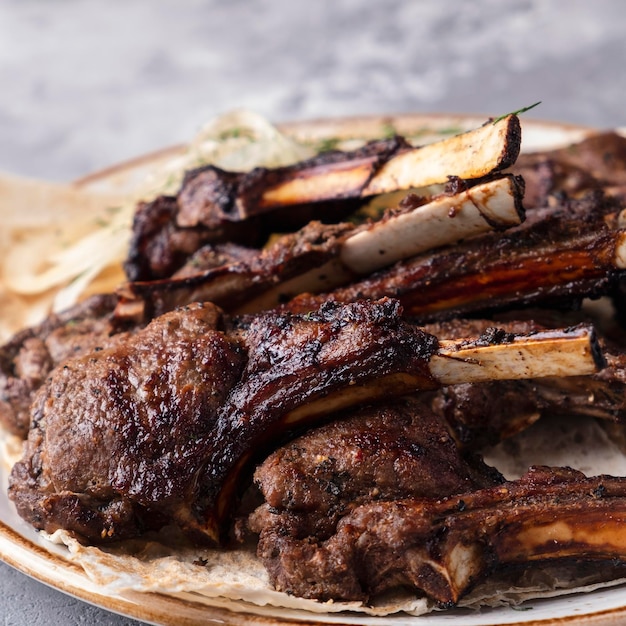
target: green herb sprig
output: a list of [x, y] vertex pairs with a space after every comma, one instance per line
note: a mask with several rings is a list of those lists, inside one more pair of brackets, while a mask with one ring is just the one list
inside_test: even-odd
[[541, 100], [531, 105], [524, 107], [515, 111], [502, 115], [496, 118], [492, 122], [494, 125], [500, 121], [511, 115], [519, 115], [528, 111], [536, 107], [541, 104]]

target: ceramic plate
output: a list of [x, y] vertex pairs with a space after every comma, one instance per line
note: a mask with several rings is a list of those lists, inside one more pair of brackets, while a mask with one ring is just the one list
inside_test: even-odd
[[[90, 580], [82, 569], [67, 560], [65, 548], [52, 545], [40, 538], [32, 528], [18, 517], [6, 495], [7, 470], [0, 468], [0, 558], [22, 572], [63, 592], [122, 615], [160, 625], [239, 624], [243, 621], [251, 625], [316, 623], [315, 614], [281, 612], [279, 617], [269, 606], [262, 615], [245, 614], [245, 606], [231, 603], [227, 607], [207, 604], [192, 597], [178, 598], [149, 593], [122, 595], [108, 593]], [[519, 610], [509, 608], [488, 610], [477, 613], [439, 612], [420, 617], [364, 618], [339, 614], [334, 617], [334, 623], [358, 623], [436, 626], [461, 623], [471, 626], [488, 626], [498, 624], [546, 625], [551, 624], [617, 625], [626, 622], [626, 589], [622, 587], [535, 601]], [[406, 114], [400, 115], [320, 120], [282, 125], [281, 130], [304, 141], [321, 141], [327, 139], [369, 139], [387, 135], [390, 129], [424, 143], [479, 126], [486, 120], [483, 116]], [[182, 151], [183, 147], [172, 147], [107, 169], [76, 181], [78, 187], [111, 191], [122, 191], [133, 188], [154, 166]], [[523, 120], [523, 151], [530, 151], [567, 145], [593, 133], [592, 129], [558, 123]]]

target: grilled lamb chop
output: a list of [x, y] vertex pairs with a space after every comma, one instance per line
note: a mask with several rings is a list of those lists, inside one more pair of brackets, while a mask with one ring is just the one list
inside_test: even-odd
[[178, 221], [181, 226], [191, 227], [201, 224], [209, 228], [219, 226], [225, 221], [242, 221], [277, 207], [299, 205], [343, 198], [362, 198], [384, 193], [445, 182], [450, 175], [466, 179], [478, 179], [511, 166], [519, 155], [521, 136], [519, 120], [514, 114], [504, 119], [463, 134], [426, 146], [415, 148], [399, 137], [371, 142], [353, 153], [327, 152], [299, 164], [270, 170], [261, 167], [244, 174], [231, 174], [211, 165], [189, 173], [179, 198], [180, 210]]
[[60, 314], [52, 314], [39, 325], [20, 332], [0, 348], [0, 424], [14, 434], [25, 438], [30, 424], [30, 406], [33, 393], [42, 385], [53, 368], [62, 361], [100, 345], [106, 341], [124, 341], [126, 333], [119, 333], [112, 338], [111, 316], [118, 300], [111, 294], [94, 296]]
[[283, 306], [293, 311], [307, 311], [330, 299], [344, 303], [363, 298], [377, 298], [384, 294], [400, 299], [407, 314], [422, 323], [435, 320], [529, 305], [577, 304], [582, 298], [611, 294], [615, 289], [626, 265], [626, 230], [622, 228], [619, 203], [599, 192], [594, 192], [580, 199], [566, 201], [560, 206], [531, 212], [524, 223], [501, 234], [488, 234], [451, 248], [420, 255], [328, 293], [315, 296], [302, 294]]
[[[240, 260], [218, 269], [215, 262], [201, 275], [187, 271], [184, 277], [171, 280], [131, 283], [123, 289], [118, 315], [126, 319], [152, 313], [158, 314], [197, 298], [206, 298], [233, 312], [253, 312], [271, 308], [299, 294], [335, 291], [331, 296], [344, 300], [361, 294], [380, 298], [389, 288], [409, 302], [413, 291], [421, 292], [424, 266], [428, 264], [428, 281], [435, 270], [456, 263], [460, 268], [466, 262], [476, 264], [476, 253], [482, 259], [484, 251], [472, 246], [449, 258], [438, 253], [432, 258], [424, 256], [404, 263], [380, 277], [359, 281], [358, 277], [420, 252], [454, 240], [454, 233], [447, 234], [448, 228], [460, 223], [456, 204], [450, 214], [458, 219], [444, 221], [438, 229], [428, 230], [423, 223], [425, 207], [399, 215], [395, 212], [360, 232], [341, 225], [342, 238], [329, 226], [326, 235], [318, 224], [311, 239], [311, 227], [278, 243], [268, 252], [249, 252]], [[545, 297], [567, 298], [568, 268], [562, 268], [557, 276], [546, 279], [547, 258], [543, 238], [562, 246], [590, 245], [576, 237], [584, 221], [591, 232], [607, 231], [607, 226], [598, 223], [606, 213], [620, 211], [615, 201], [601, 199], [600, 188], [610, 193], [621, 186], [626, 168], [625, 139], [609, 133], [590, 138], [568, 149], [522, 156], [515, 169], [531, 181], [525, 205], [544, 207], [501, 248], [495, 249], [495, 237], [487, 238], [484, 245], [496, 256], [489, 286], [497, 289], [501, 274], [521, 277], [522, 285], [515, 285], [524, 299], [532, 281], [540, 283], [540, 290], [529, 297], [540, 300]], [[622, 263], [621, 258], [596, 260], [603, 252], [599, 249], [592, 260], [583, 252], [574, 259], [567, 259], [573, 269], [583, 263], [577, 287], [580, 292], [613, 289], [615, 277], [601, 278], [602, 267], [607, 275]], [[465, 193], [475, 192], [468, 202], [489, 204], [487, 187], [507, 182], [502, 180], [470, 188]], [[565, 174], [549, 176], [544, 172], [547, 165], [565, 168]], [[508, 227], [515, 224], [506, 214], [499, 214], [497, 227]], [[579, 196], [590, 189], [597, 192], [575, 202], [566, 199], [569, 194]], [[306, 296], [291, 305], [301, 310], [312, 303]], [[473, 277], [465, 274], [459, 287], [474, 292], [467, 284]], [[519, 190], [511, 189], [513, 201], [519, 212]], [[337, 291], [337, 287], [357, 280], [357, 287]], [[553, 234], [567, 221], [569, 231], [560, 236]], [[420, 231], [403, 221], [414, 215]], [[466, 303], [463, 310], [486, 307], [481, 303]], [[447, 200], [461, 204], [464, 190]], [[506, 266], [497, 258], [500, 254], [515, 260]], [[583, 166], [588, 168], [583, 182], [577, 174]], [[395, 274], [409, 273], [409, 279], [401, 282]], [[434, 293], [435, 298], [451, 298], [439, 290]], [[487, 297], [497, 300], [501, 294], [488, 292]], [[484, 198], [474, 197], [484, 185]], [[475, 235], [476, 231], [460, 233], [457, 237]], [[595, 271], [599, 279], [584, 278]], [[490, 222], [490, 208], [482, 217]], [[447, 307], [435, 300], [434, 307]], [[526, 265], [525, 271], [512, 263]], [[477, 275], [483, 280], [480, 264]], [[621, 220], [612, 225], [619, 230]], [[606, 162], [615, 167], [607, 170]]]
[[499, 337], [494, 343], [442, 342], [403, 321], [398, 302], [386, 299], [378, 302], [360, 302], [344, 306], [331, 303], [305, 316], [271, 313], [228, 325], [214, 305], [198, 304], [162, 316], [121, 343], [83, 354], [58, 366], [33, 399], [32, 423], [23, 459], [12, 468], [9, 492], [21, 515], [39, 529], [67, 528], [95, 542], [132, 536], [151, 524], [175, 523], [195, 539], [216, 542], [223, 539], [242, 476], [253, 458], [297, 428], [318, 422], [341, 408], [442, 385], [491, 379], [592, 373], [602, 361], [592, 330], [583, 328], [529, 338]]
[[294, 231], [313, 219], [334, 222], [340, 221], [362, 204], [364, 198], [387, 192], [444, 183], [450, 175], [475, 180], [512, 166], [519, 153], [521, 134], [518, 117], [512, 115], [495, 123], [489, 123], [478, 129], [420, 148], [413, 148], [400, 137], [372, 142], [353, 152], [327, 152], [292, 166], [273, 169], [259, 168], [247, 173], [227, 172], [211, 165], [188, 172], [177, 197], [161, 197], [150, 203], [141, 204], [134, 223], [130, 251], [124, 268], [130, 281], [146, 281], [170, 276], [195, 249], [209, 242], [228, 241], [260, 246], [270, 233]]
[[[607, 423], [626, 424], [626, 354], [621, 344], [602, 337], [601, 342], [607, 366], [590, 376], [548, 377], [537, 379], [487, 381], [480, 383], [466, 383], [443, 387], [437, 391], [422, 395], [422, 400], [429, 403], [432, 410], [450, 425], [459, 444], [472, 449], [480, 449], [497, 443], [525, 429], [544, 415], [557, 415], [597, 418]], [[459, 319], [424, 325], [426, 331], [437, 336], [452, 339], [489, 334], [496, 326], [498, 331], [530, 335], [534, 332], [545, 332], [549, 329], [576, 323], [590, 323], [590, 318], [581, 311], [566, 314], [562, 312], [536, 311], [535, 315], [542, 323], [527, 319], [523, 320]]]
[[[305, 197], [286, 203], [299, 205], [295, 211], [271, 211], [271, 225], [264, 224], [263, 215], [269, 208], [255, 210], [265, 187], [271, 187], [274, 181], [279, 183], [300, 177], [307, 181], [310, 172], [321, 171], [330, 174], [334, 168], [351, 170], [358, 165], [371, 175], [389, 158], [396, 153], [411, 148], [402, 139], [372, 141], [359, 150], [351, 153], [335, 151], [327, 152], [293, 166], [274, 169], [259, 168], [247, 173], [229, 172], [213, 166], [206, 166], [187, 172], [177, 197], [159, 197], [150, 202], [140, 204], [136, 213], [128, 258], [124, 266], [128, 278], [133, 281], [154, 280], [171, 276], [196, 249], [205, 244], [227, 241], [248, 245], [261, 245], [271, 232], [293, 230], [302, 226], [314, 218], [326, 218], [332, 221], [340, 220], [359, 207], [362, 202], [347, 199], [341, 207], [333, 196], [314, 205]], [[281, 207], [280, 203], [270, 208]]]
[[340, 520], [335, 533], [327, 539], [295, 537], [271, 524], [271, 514], [252, 518], [260, 535], [258, 554], [264, 562], [276, 589], [298, 596], [326, 600], [367, 600], [380, 593], [400, 587], [422, 591], [445, 607], [452, 607], [477, 583], [495, 569], [520, 564], [576, 561], [583, 562], [623, 562], [626, 558], [626, 539], [623, 529], [626, 522], [626, 479], [603, 476], [589, 478], [570, 468], [533, 467], [519, 480], [444, 498], [413, 498], [367, 503], [357, 507]]
[[428, 400], [433, 411], [446, 419], [453, 429], [455, 436], [461, 445], [475, 449], [495, 444], [527, 428], [544, 415], [597, 418], [605, 422], [623, 426], [626, 422], [626, 397], [624, 385], [626, 381], [626, 356], [622, 354], [612, 354], [604, 351], [609, 366], [590, 376], [573, 376], [569, 378], [544, 378], [537, 380], [493, 381], [477, 384], [462, 384], [446, 387], [429, 395]]
[[[213, 302], [230, 312], [256, 312], [269, 309], [299, 293], [325, 291], [350, 282], [358, 277], [423, 251], [454, 243], [493, 230], [502, 230], [520, 224], [523, 219], [523, 183], [518, 178], [506, 176], [466, 189], [442, 194], [428, 201], [411, 194], [404, 199], [398, 208], [387, 212], [380, 220], [357, 227], [349, 223], [326, 225], [313, 221], [296, 233], [283, 236], [265, 250], [257, 252], [237, 247], [230, 254], [240, 256], [233, 262], [219, 266], [215, 263], [202, 272], [178, 272], [173, 278], [155, 281], [127, 283], [119, 291], [121, 300], [116, 312], [118, 319], [148, 319], [186, 303], [200, 300]], [[215, 261], [217, 255], [212, 255], [208, 260]]]
[[445, 422], [429, 410], [426, 404], [416, 395], [378, 405], [367, 406], [335, 416], [333, 422], [314, 429], [283, 446], [269, 456], [255, 471], [254, 478], [266, 502], [253, 513], [253, 526], [280, 525], [285, 533], [297, 538], [313, 537], [326, 538], [332, 535], [340, 518], [361, 504], [368, 502], [413, 497], [439, 498], [499, 484], [504, 481], [502, 476], [472, 454], [461, 454]]
[[[264, 221], [261, 216], [241, 222], [226, 222], [220, 228], [210, 229], [201, 224], [193, 227], [183, 227], [178, 224], [180, 197], [170, 196], [161, 196], [152, 201], [140, 203], [137, 207], [133, 221], [133, 230], [127, 259], [123, 265], [129, 281], [155, 281], [168, 278], [180, 272], [184, 266], [194, 267], [192, 259], [199, 250], [228, 244], [257, 251], [273, 232], [289, 232], [297, 229], [314, 219], [323, 219], [331, 223], [342, 219], [359, 208], [364, 201], [344, 200], [339, 203], [330, 201], [313, 205], [295, 207], [289, 216], [281, 218], [280, 212], [275, 212]], [[237, 255], [228, 262], [238, 261]]]

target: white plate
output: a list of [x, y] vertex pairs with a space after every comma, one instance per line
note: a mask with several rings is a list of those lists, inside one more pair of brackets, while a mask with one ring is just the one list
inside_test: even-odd
[[[43, 539], [17, 515], [6, 494], [7, 471], [0, 467], [0, 559], [24, 573], [61, 591], [111, 611], [156, 624], [166, 625], [183, 624], [190, 626], [210, 623], [239, 624], [243, 621], [251, 625], [316, 623], [315, 614], [284, 613], [279, 617], [268, 607], [263, 615], [242, 615], [236, 603], [227, 609], [191, 599], [184, 599], [149, 593], [122, 595], [108, 593], [90, 580], [82, 569], [66, 560], [65, 548], [53, 546]], [[440, 612], [417, 618], [397, 617], [384, 619], [366, 618], [358, 623], [421, 624], [425, 626], [436, 626], [462, 623], [471, 626], [488, 626], [499, 624], [551, 625], [555, 624], [607, 626], [626, 623], [626, 588], [608, 588], [585, 594], [578, 594], [532, 602], [530, 610], [496, 609], [478, 613]], [[344, 139], [369, 139], [386, 135], [391, 127], [399, 134], [422, 138], [424, 144], [439, 136], [479, 126], [486, 121], [484, 117], [460, 115], [434, 115], [409, 114], [322, 120], [281, 125], [284, 131], [300, 139], [316, 141], [336, 137]], [[75, 182], [78, 187], [113, 191], [131, 189], [154, 165], [180, 152], [182, 147], [174, 147], [118, 165]], [[594, 132], [592, 129], [558, 123], [531, 121], [523, 119], [523, 151], [559, 147], [577, 141]], [[355, 620], [337, 615], [338, 623]]]

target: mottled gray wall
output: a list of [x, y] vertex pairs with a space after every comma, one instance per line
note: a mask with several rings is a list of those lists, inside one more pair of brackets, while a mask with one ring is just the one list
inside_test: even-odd
[[624, 124], [625, 3], [617, 0], [407, 1], [317, 0], [305, 3], [292, 0], [179, 0], [175, 2], [136, 0], [70, 0], [18, 2], [0, 1], [0, 168], [30, 175], [64, 180], [143, 152], [189, 138], [204, 120], [234, 107], [248, 107], [278, 121], [320, 116], [409, 111], [438, 111], [504, 113], [542, 99], [543, 105], [528, 115], [600, 126]]

